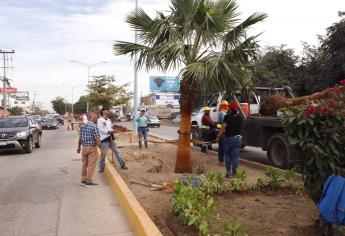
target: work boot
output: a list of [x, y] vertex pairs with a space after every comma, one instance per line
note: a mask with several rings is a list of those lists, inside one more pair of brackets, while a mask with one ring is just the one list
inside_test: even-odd
[[142, 148], [142, 143], [143, 142], [139, 141], [139, 148]]
[[148, 148], [148, 142], [146, 141], [143, 143], [145, 144], [145, 148]]

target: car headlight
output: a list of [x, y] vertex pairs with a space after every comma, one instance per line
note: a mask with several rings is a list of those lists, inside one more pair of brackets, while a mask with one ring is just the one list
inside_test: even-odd
[[22, 138], [27, 136], [27, 132], [25, 131], [21, 132], [16, 133], [16, 135], [18, 138]]

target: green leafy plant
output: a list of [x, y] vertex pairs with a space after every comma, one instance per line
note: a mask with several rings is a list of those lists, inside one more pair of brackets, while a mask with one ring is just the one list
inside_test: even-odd
[[289, 139], [290, 144], [296, 146], [300, 151], [300, 156], [298, 165], [302, 167], [302, 171], [305, 176], [304, 184], [313, 200], [317, 202], [321, 196], [324, 183], [329, 176], [338, 172], [338, 168], [345, 168], [345, 160], [344, 156], [345, 150], [345, 136], [343, 135], [345, 130], [345, 79], [340, 84], [321, 93], [312, 100], [308, 100], [299, 105], [287, 107], [283, 109], [283, 115], [282, 122], [284, 126], [286, 135]]
[[267, 167], [269, 168], [266, 168], [265, 177], [266, 175], [267, 184], [272, 190], [276, 190], [276, 189], [281, 187], [283, 186], [285, 181], [284, 174], [283, 172], [275, 170], [271, 167]]
[[188, 225], [194, 225], [198, 230], [201, 235], [208, 235], [211, 228], [210, 220], [211, 216], [217, 208], [217, 204], [213, 198], [209, 195], [204, 192], [201, 188], [195, 188], [191, 183], [187, 185], [183, 181], [178, 181], [174, 184], [175, 192], [172, 201], [172, 206], [171, 208], [172, 212], [178, 216], [183, 224]]
[[242, 170], [239, 170], [235, 176], [229, 182], [229, 188], [231, 191], [235, 191], [239, 192], [243, 191], [244, 187], [246, 183], [246, 172]]
[[224, 220], [224, 231], [222, 235], [223, 236], [235, 236], [239, 234], [239, 232], [241, 225], [237, 219], [235, 217], [230, 223], [226, 220]]
[[225, 180], [224, 176], [220, 173], [216, 173], [211, 171], [203, 175], [201, 175], [201, 186], [204, 191], [209, 194], [211, 194], [215, 193], [220, 194], [224, 193], [227, 189], [226, 190]]
[[277, 170], [271, 167], [267, 167], [265, 173], [265, 178], [258, 178], [253, 188], [258, 191], [261, 190], [266, 187], [270, 188], [273, 192], [281, 188], [288, 188], [300, 191], [294, 184], [296, 182], [297, 178], [297, 170], [294, 168], [285, 172]]

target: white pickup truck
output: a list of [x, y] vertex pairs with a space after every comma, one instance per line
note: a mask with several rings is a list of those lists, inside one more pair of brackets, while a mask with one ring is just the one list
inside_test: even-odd
[[[291, 88], [287, 87], [281, 88], [274, 88], [256, 87], [254, 92], [249, 92], [245, 95], [238, 93], [234, 96], [230, 96], [225, 92], [220, 92], [213, 95], [206, 105], [211, 108], [210, 115], [213, 120], [217, 121], [218, 112], [221, 101], [224, 100], [230, 101], [235, 99], [240, 103], [249, 103], [249, 114], [245, 115], [243, 111], [240, 112], [244, 119], [242, 132], [243, 138], [243, 146], [261, 147], [263, 151], [267, 151], [267, 157], [271, 164], [276, 167], [286, 169], [292, 166], [298, 156], [298, 154], [294, 148], [289, 144], [284, 134], [284, 130], [279, 117], [265, 117], [259, 115], [260, 103], [261, 100], [264, 96], [271, 95], [278, 92], [289, 98], [293, 96]], [[192, 136], [193, 140], [200, 140], [201, 136], [201, 120], [203, 113], [203, 109], [200, 109], [198, 115], [192, 118]]]

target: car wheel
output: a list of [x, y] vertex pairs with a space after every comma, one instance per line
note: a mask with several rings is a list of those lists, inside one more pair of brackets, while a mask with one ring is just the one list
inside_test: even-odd
[[284, 134], [280, 133], [277, 133], [271, 137], [268, 143], [268, 147], [267, 152], [268, 159], [272, 166], [284, 169], [291, 168], [294, 162], [294, 161], [296, 154], [295, 150], [290, 146]]
[[158, 129], [160, 126], [161, 125], [157, 125]]
[[25, 145], [25, 149], [24, 149], [26, 153], [32, 153], [33, 149], [33, 140], [31, 136], [28, 138], [28, 140]]
[[40, 148], [41, 146], [41, 135], [39, 135], [38, 140], [37, 144], [36, 142], [35, 144], [35, 148]]

